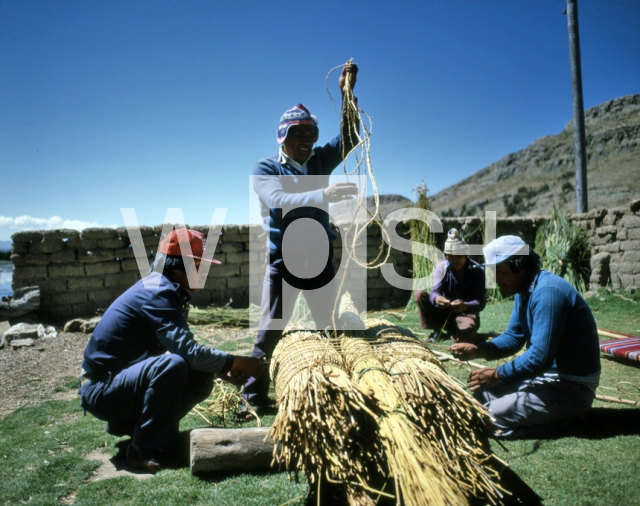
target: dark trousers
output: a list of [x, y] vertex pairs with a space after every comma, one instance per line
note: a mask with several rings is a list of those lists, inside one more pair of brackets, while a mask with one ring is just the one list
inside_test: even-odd
[[179, 422], [195, 405], [208, 397], [213, 389], [214, 374], [191, 370], [184, 359], [174, 354], [165, 354], [147, 359], [101, 381], [88, 381], [82, 387], [81, 396], [82, 407], [99, 419], [124, 427], [128, 426], [132, 428], [132, 445], [137, 452], [144, 455], [156, 455], [169, 452], [179, 431]]
[[418, 309], [418, 313], [420, 322], [420, 327], [424, 329], [429, 328], [439, 332], [445, 325], [444, 330], [452, 334], [453, 339], [456, 341], [475, 343], [477, 339], [477, 331], [480, 325], [480, 318], [478, 314], [468, 313], [451, 313], [449, 309], [443, 308], [439, 308], [431, 303], [429, 291], [421, 290], [417, 290], [414, 294], [414, 300]]
[[[337, 293], [338, 285], [335, 279], [335, 271], [333, 265], [333, 250], [330, 245], [329, 257], [324, 270], [314, 278], [304, 279], [298, 278], [291, 274], [285, 265], [280, 253], [269, 252], [269, 263], [264, 277], [259, 330], [251, 357], [270, 359], [275, 348], [283, 334], [282, 325], [290, 320], [295, 304], [296, 296], [302, 289], [317, 329], [324, 329], [332, 326], [333, 314]], [[243, 394], [246, 400], [254, 406], [263, 406], [268, 404], [269, 376], [266, 374], [259, 378], [250, 377], [243, 387]], [[295, 289], [294, 296], [283, 298], [283, 280]], [[295, 262], [302, 266], [312, 252], [296, 255]], [[313, 291], [324, 287], [321, 294]], [[277, 319], [283, 322], [273, 322]]]

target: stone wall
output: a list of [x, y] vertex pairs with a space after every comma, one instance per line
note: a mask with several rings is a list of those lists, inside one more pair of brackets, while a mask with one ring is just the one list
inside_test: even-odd
[[[32, 231], [14, 234], [11, 259], [14, 265], [13, 289], [37, 284], [41, 290], [40, 316], [58, 320], [91, 314], [106, 307], [131, 285], [140, 279], [140, 272], [125, 227], [117, 229], [93, 228], [78, 232], [74, 230]], [[594, 211], [570, 217], [589, 234], [592, 249], [591, 288], [609, 284], [617, 289], [640, 288], [640, 201], [636, 201], [626, 208]], [[194, 295], [193, 303], [200, 306], [231, 303], [234, 307], [246, 307], [249, 302], [249, 261], [260, 261], [265, 258], [264, 250], [252, 251], [249, 244], [264, 243], [263, 231], [258, 227], [236, 226], [223, 227], [214, 257], [223, 263], [212, 266], [204, 289]], [[382, 276], [378, 267], [367, 272], [367, 287], [368, 309], [400, 307], [407, 303], [411, 292], [390, 286]], [[534, 244], [537, 229], [545, 220], [544, 216], [521, 218], [499, 218], [497, 222], [497, 236], [508, 234], [521, 236], [529, 244]], [[464, 218], [446, 218], [442, 220], [445, 233], [451, 227], [461, 228], [472, 243], [481, 244], [482, 238], [479, 217]], [[411, 254], [392, 249], [388, 262], [393, 264], [397, 274], [411, 278], [412, 260]], [[147, 254], [152, 260], [160, 240], [162, 226], [140, 227]], [[379, 228], [370, 228], [367, 232], [367, 256], [371, 260], [379, 253], [382, 237]], [[342, 242], [339, 238], [334, 244], [336, 267], [342, 259]], [[399, 221], [395, 231], [402, 237], [409, 238], [408, 224]], [[437, 245], [441, 250], [447, 233], [436, 235]], [[206, 233], [207, 227], [191, 227]]]
[[[38, 314], [45, 318], [60, 319], [91, 314], [106, 307], [130, 286], [140, 279], [140, 273], [126, 228], [92, 228], [79, 232], [72, 230], [34, 231], [14, 233], [11, 259], [14, 265], [12, 289], [36, 285], [41, 288], [41, 306]], [[259, 262], [265, 258], [265, 250], [251, 250], [250, 244], [264, 244], [264, 233], [260, 227], [232, 226], [223, 227], [214, 255], [223, 264], [212, 266], [203, 290], [193, 294], [192, 304], [199, 306], [230, 304], [235, 307], [245, 307], [249, 304], [250, 261]], [[381, 277], [379, 268], [368, 271], [367, 289], [369, 309], [406, 304], [409, 293], [392, 287]], [[159, 244], [162, 229], [161, 225], [154, 227], [140, 227], [149, 261], [153, 260]], [[410, 277], [412, 259], [410, 255], [393, 249], [388, 262], [393, 262], [399, 275]], [[374, 259], [379, 251], [381, 234], [379, 229], [372, 228], [367, 231], [367, 252], [369, 260]], [[339, 238], [334, 243], [334, 264], [338, 267], [342, 257], [342, 242], [339, 230], [335, 230]], [[400, 223], [398, 233], [408, 236], [408, 228]], [[191, 227], [207, 234], [207, 227]]]
[[[24, 286], [38, 285], [41, 289], [41, 307], [38, 313], [44, 317], [58, 319], [90, 314], [100, 309], [104, 309], [129, 287], [141, 278], [140, 273], [126, 228], [117, 229], [101, 228], [90, 228], [80, 232], [73, 230], [31, 231], [14, 234], [11, 259], [14, 265], [12, 289]], [[199, 304], [225, 303], [232, 301], [235, 306], [248, 303], [248, 267], [251, 253], [256, 260], [260, 252], [249, 252], [249, 227], [230, 226], [224, 229], [216, 249], [215, 258], [223, 263], [211, 269], [204, 290], [196, 295], [195, 302]], [[162, 226], [140, 228], [149, 262], [153, 260], [160, 241]], [[192, 227], [206, 234], [208, 227]], [[261, 234], [262, 230], [253, 230], [257, 234]]]
[[590, 288], [594, 289], [598, 287], [610, 285], [614, 289], [630, 290], [640, 288], [640, 200], [635, 200], [630, 206], [606, 210], [602, 209], [595, 210], [583, 215], [574, 215], [574, 220], [587, 232], [591, 246], [591, 269]]

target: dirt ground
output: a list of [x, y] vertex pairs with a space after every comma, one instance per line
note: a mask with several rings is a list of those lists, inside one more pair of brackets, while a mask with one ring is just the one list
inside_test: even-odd
[[[76, 391], [65, 386], [78, 379], [81, 373], [82, 355], [90, 334], [61, 332], [54, 338], [37, 340], [34, 346], [14, 349], [9, 345], [0, 350], [0, 420], [20, 407], [27, 405], [36, 405], [46, 400], [74, 399]], [[210, 343], [215, 346], [224, 341], [242, 341], [253, 335], [249, 329], [222, 329], [209, 330], [200, 326], [199, 333], [205, 336], [212, 334], [216, 335], [215, 342]], [[247, 350], [240, 346], [234, 354], [247, 354]]]
[[9, 345], [0, 350], [0, 382], [2, 393], [0, 397], [0, 420], [20, 407], [27, 405], [36, 405], [46, 400], [57, 399], [73, 399], [76, 394], [75, 390], [64, 387], [75, 379], [79, 379], [83, 352], [90, 335], [81, 333], [67, 333], [61, 332], [54, 338], [37, 340], [34, 346], [14, 349]]

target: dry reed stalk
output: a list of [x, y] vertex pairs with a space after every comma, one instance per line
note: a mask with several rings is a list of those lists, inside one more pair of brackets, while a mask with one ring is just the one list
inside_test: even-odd
[[623, 399], [619, 397], [615, 397], [602, 395], [595, 395], [596, 399], [608, 402], [618, 403], [632, 405], [640, 405], [640, 401], [635, 401], [631, 400]]
[[270, 372], [276, 391], [276, 400], [279, 410], [269, 435], [274, 441], [274, 461], [291, 471], [303, 471], [311, 485], [319, 484], [324, 480], [333, 483], [337, 482], [351, 488], [351, 496], [367, 497], [363, 490], [381, 470], [371, 465], [380, 461], [378, 454], [380, 450], [373, 431], [372, 413], [365, 417], [369, 403], [358, 386], [351, 381], [343, 369], [342, 359], [328, 339], [322, 338], [317, 332], [290, 332], [278, 344], [272, 358]]
[[211, 306], [204, 308], [192, 307], [189, 312], [188, 321], [190, 325], [207, 325], [217, 327], [235, 327], [244, 328], [249, 327], [250, 320], [249, 309], [238, 309], [225, 306], [223, 307]]

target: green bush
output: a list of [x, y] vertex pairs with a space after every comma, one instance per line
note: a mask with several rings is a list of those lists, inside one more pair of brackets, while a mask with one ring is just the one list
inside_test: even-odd
[[[433, 246], [435, 245], [435, 235], [431, 232], [430, 225], [419, 220], [410, 220], [410, 231], [411, 241]], [[414, 289], [415, 292], [415, 280], [429, 275], [435, 267], [431, 260], [421, 255], [412, 254], [413, 269]], [[413, 190], [416, 197], [415, 207], [429, 211], [433, 210], [432, 209], [430, 200], [427, 195], [428, 190], [424, 181]], [[415, 302], [412, 294], [407, 305], [407, 310], [415, 308]]]
[[570, 223], [557, 204], [553, 210], [551, 218], [539, 228], [536, 237], [535, 251], [542, 257], [543, 268], [564, 278], [583, 294], [587, 290], [590, 273], [590, 245], [586, 233], [579, 227]]

